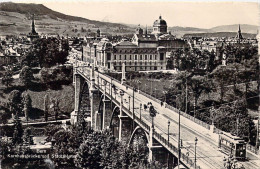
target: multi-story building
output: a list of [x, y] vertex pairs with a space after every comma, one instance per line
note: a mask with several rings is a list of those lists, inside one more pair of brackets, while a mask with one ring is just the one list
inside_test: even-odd
[[186, 42], [182, 39], [178, 39], [169, 32], [167, 34], [167, 24], [165, 20], [164, 21], [160, 15], [159, 19], [154, 22], [153, 27], [153, 32], [148, 33], [147, 27], [145, 31], [139, 26], [136, 31], [131, 41], [124, 39], [117, 43], [112, 44], [108, 39], [102, 39], [99, 41], [93, 41], [86, 44], [83, 48], [83, 60], [91, 63], [95, 63], [99, 68], [106, 70], [122, 71], [122, 64], [125, 63], [126, 71], [138, 71], [161, 70], [166, 70], [166, 62], [171, 52], [180, 48], [183, 48], [187, 46]]

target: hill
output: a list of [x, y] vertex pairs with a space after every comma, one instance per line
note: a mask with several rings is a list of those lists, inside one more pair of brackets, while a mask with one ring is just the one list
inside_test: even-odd
[[133, 32], [133, 28], [127, 26], [123, 24], [114, 23], [91, 20], [85, 18], [67, 15], [54, 11], [48, 8], [41, 4], [30, 4], [20, 3], [4, 2], [0, 4], [0, 35], [17, 34], [27, 34], [30, 30], [31, 20], [31, 15], [34, 14], [35, 18], [36, 29], [39, 33], [62, 34], [76, 35], [81, 34], [87, 34], [87, 32], [95, 32], [99, 28], [104, 33], [116, 33], [116, 34]]
[[[209, 30], [212, 32], [237, 32], [238, 30], [239, 25], [237, 24], [233, 24], [235, 25], [225, 25], [214, 27]], [[256, 34], [257, 32], [258, 26], [254, 25], [242, 24], [240, 25], [241, 29], [242, 34], [243, 33], [247, 33]]]
[[[189, 33], [184, 35], [184, 37], [220, 37], [218, 38], [225, 37], [234, 37], [238, 34], [235, 32], [215, 32], [211, 33]], [[242, 33], [242, 36], [245, 38], [255, 38], [256, 36], [256, 34], [244, 33]]]

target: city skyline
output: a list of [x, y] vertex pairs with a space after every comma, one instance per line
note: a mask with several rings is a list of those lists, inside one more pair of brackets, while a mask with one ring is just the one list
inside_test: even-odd
[[[173, 26], [192, 27], [203, 28], [207, 29], [218, 26], [225, 25], [242, 24], [259, 25], [258, 20], [259, 12], [258, 3], [254, 2], [164, 2], [155, 1], [151, 2], [128, 2], [108, 1], [104, 2], [98, 1], [64, 1], [47, 1], [43, 3], [43, 1], [35, 2], [37, 1], [22, 1], [22, 2], [31, 3], [40, 3], [53, 10], [69, 15], [77, 16], [93, 20], [110, 22], [136, 25], [140, 24], [143, 26], [152, 26], [152, 23], [161, 15], [163, 19], [167, 20], [167, 25], [171, 27]], [[96, 12], [101, 11], [103, 12]]]

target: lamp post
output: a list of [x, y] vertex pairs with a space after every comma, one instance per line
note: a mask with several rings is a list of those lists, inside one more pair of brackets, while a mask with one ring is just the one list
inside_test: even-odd
[[154, 117], [156, 116], [156, 112], [153, 105], [152, 104], [149, 108], [149, 112], [151, 117], [152, 117], [152, 130], [154, 127]]
[[195, 169], [196, 169], [196, 159], [197, 161], [196, 156], [196, 150], [197, 142], [198, 140], [196, 136], [195, 138], [195, 162], [194, 160]]
[[196, 117], [196, 104], [194, 100], [194, 121]]
[[141, 102], [140, 105], [140, 122], [142, 117], [141, 115], [142, 105], [142, 104]]
[[[170, 120], [168, 120], [168, 146], [169, 144], [169, 132], [170, 124]], [[169, 163], [170, 153], [168, 151], [168, 157], [167, 164], [167, 168], [169, 169]]]
[[179, 116], [178, 127], [178, 169], [180, 169], [180, 157], [181, 153], [180, 140], [180, 108], [178, 111]]
[[[129, 94], [128, 98], [129, 108], [129, 112], [130, 110], [130, 100], [131, 96]], [[134, 113], [134, 112], [133, 111], [133, 113]]]

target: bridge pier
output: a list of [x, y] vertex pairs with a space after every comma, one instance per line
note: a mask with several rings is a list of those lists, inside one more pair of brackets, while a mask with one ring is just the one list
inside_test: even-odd
[[107, 129], [105, 128], [109, 127], [110, 123], [110, 118], [112, 115], [111, 105], [110, 100], [108, 100], [105, 96], [103, 99], [103, 105], [102, 120], [102, 129]]
[[71, 124], [75, 125], [77, 121], [79, 109], [79, 99], [82, 86], [83, 82], [83, 80], [79, 74], [75, 74], [74, 76], [75, 82], [74, 89], [75, 87], [75, 100], [74, 104], [75, 102], [74, 110], [71, 114]]

